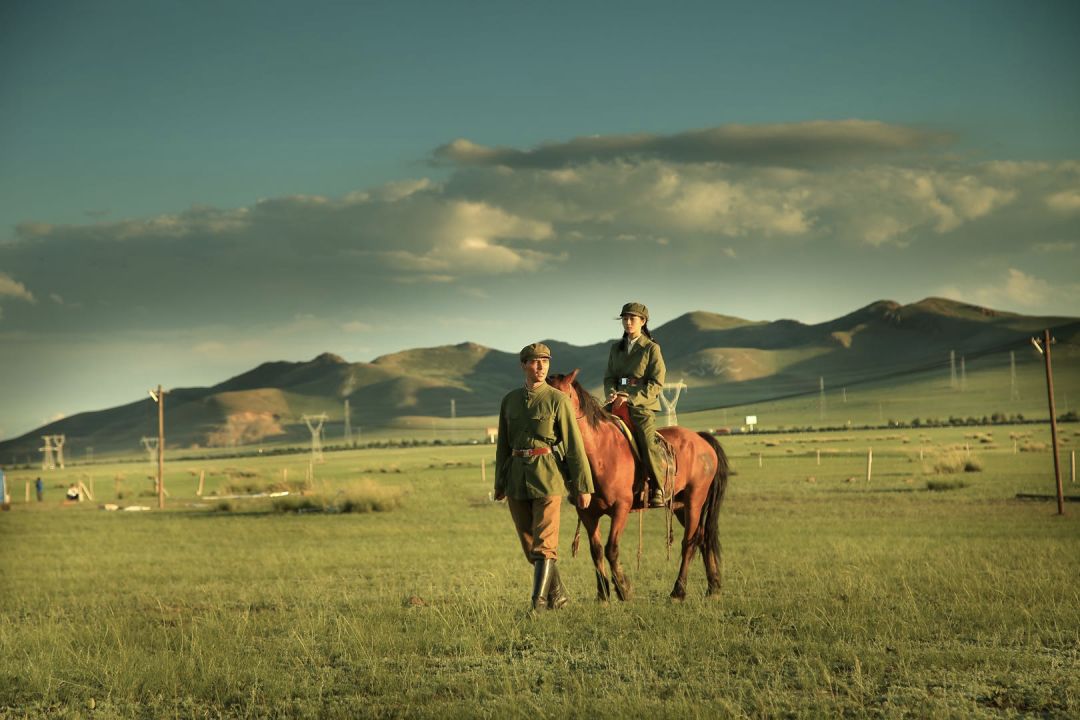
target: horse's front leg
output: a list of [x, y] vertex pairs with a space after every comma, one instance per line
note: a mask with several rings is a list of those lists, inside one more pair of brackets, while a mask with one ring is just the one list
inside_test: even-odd
[[604, 550], [601, 539], [599, 523], [600, 517], [591, 513], [579, 511], [579, 515], [588, 537], [591, 555], [594, 563], [597, 585], [597, 601], [606, 602], [610, 599], [610, 588], [604, 565]]
[[611, 570], [613, 580], [618, 598], [624, 601], [632, 599], [632, 588], [629, 580], [626, 576], [619, 560], [619, 552], [621, 535], [626, 526], [630, 507], [630, 503], [622, 503], [614, 508], [609, 536], [605, 551]]

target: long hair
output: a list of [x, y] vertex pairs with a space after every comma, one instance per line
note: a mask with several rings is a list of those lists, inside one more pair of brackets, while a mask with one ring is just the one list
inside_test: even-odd
[[[620, 349], [624, 352], [628, 352], [629, 348], [629, 334], [624, 332], [621, 340]], [[649, 332], [647, 321], [642, 326], [641, 331], [644, 335], [654, 342], [659, 344], [653, 337], [650, 331]]]

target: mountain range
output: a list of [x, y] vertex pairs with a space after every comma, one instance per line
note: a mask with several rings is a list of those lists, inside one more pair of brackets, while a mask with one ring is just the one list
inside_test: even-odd
[[[1030, 338], [1051, 327], [1056, 337], [1055, 355], [1080, 356], [1080, 319], [1026, 316], [938, 298], [930, 298], [908, 305], [882, 300], [828, 322], [807, 325], [793, 320], [753, 321], [700, 311], [687, 313], [651, 330], [663, 349], [670, 383], [684, 381], [689, 391], [680, 401], [679, 412], [729, 406], [816, 392], [823, 377], [833, 386], [898, 379], [932, 368], [949, 366], [951, 352], [973, 364], [978, 358], [1029, 346]], [[326, 413], [333, 437], [341, 437], [345, 399], [349, 400], [352, 427], [384, 427], [422, 418], [493, 417], [504, 394], [522, 381], [516, 354], [467, 342], [456, 345], [407, 350], [354, 364], [328, 352], [305, 362], [269, 362], [208, 388], [175, 388], [166, 395], [165, 415], [169, 447], [226, 446], [266, 440], [309, 440], [302, 415]], [[156, 406], [150, 397], [117, 407], [70, 416], [0, 444], [0, 457], [40, 458], [41, 436], [64, 434], [68, 450], [93, 447], [98, 453], [139, 450], [141, 437], [156, 435]], [[582, 383], [599, 394], [611, 339], [580, 347], [549, 338], [553, 373], [580, 368]], [[1032, 363], [1031, 353], [1017, 353], [1017, 357]]]

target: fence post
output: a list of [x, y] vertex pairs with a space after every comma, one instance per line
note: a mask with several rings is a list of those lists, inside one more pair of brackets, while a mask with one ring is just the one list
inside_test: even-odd
[[867, 461], [866, 482], [870, 483], [872, 475], [872, 471], [873, 455], [872, 448], [868, 448]]

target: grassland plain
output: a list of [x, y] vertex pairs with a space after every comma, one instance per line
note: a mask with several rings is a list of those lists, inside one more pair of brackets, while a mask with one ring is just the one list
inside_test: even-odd
[[[736, 469], [721, 518], [725, 587], [719, 599], [706, 601], [701, 563], [692, 567], [690, 600], [680, 605], [667, 601], [677, 564], [665, 551], [663, 513], [647, 512], [640, 569], [635, 562], [637, 520], [633, 519], [622, 552], [637, 594], [635, 601], [598, 606], [590, 560], [569, 557], [574, 515], [564, 508], [562, 571], [575, 601], [568, 609], [532, 618], [526, 611], [531, 571], [520, 556], [505, 506], [489, 502], [479, 463], [494, 456], [490, 446], [433, 447], [329, 453], [310, 488], [322, 494], [376, 490], [402, 500], [387, 513], [272, 513], [269, 499], [213, 500], [211, 494], [258, 490], [303, 479], [305, 463], [289, 456], [170, 463], [168, 510], [139, 513], [99, 511], [120, 486], [123, 504], [152, 504], [144, 465], [90, 466], [47, 474], [46, 503], [23, 503], [24, 472], [10, 477], [15, 503], [1, 518], [0, 717], [823, 717], [1076, 717], [1080, 707], [1080, 505], [1057, 517], [1053, 503], [1017, 501], [1016, 492], [1052, 493], [1052, 465], [1045, 426], [885, 431], [731, 437], [726, 443]], [[91, 473], [98, 502], [60, 506], [61, 487]], [[936, 460], [960, 453], [975, 460], [980, 472], [946, 472]], [[1066, 425], [1066, 457], [1078, 438], [1074, 425]], [[874, 447], [873, 479], [866, 483], [866, 451]], [[199, 471], [204, 472], [206, 498], [194, 497]]]

